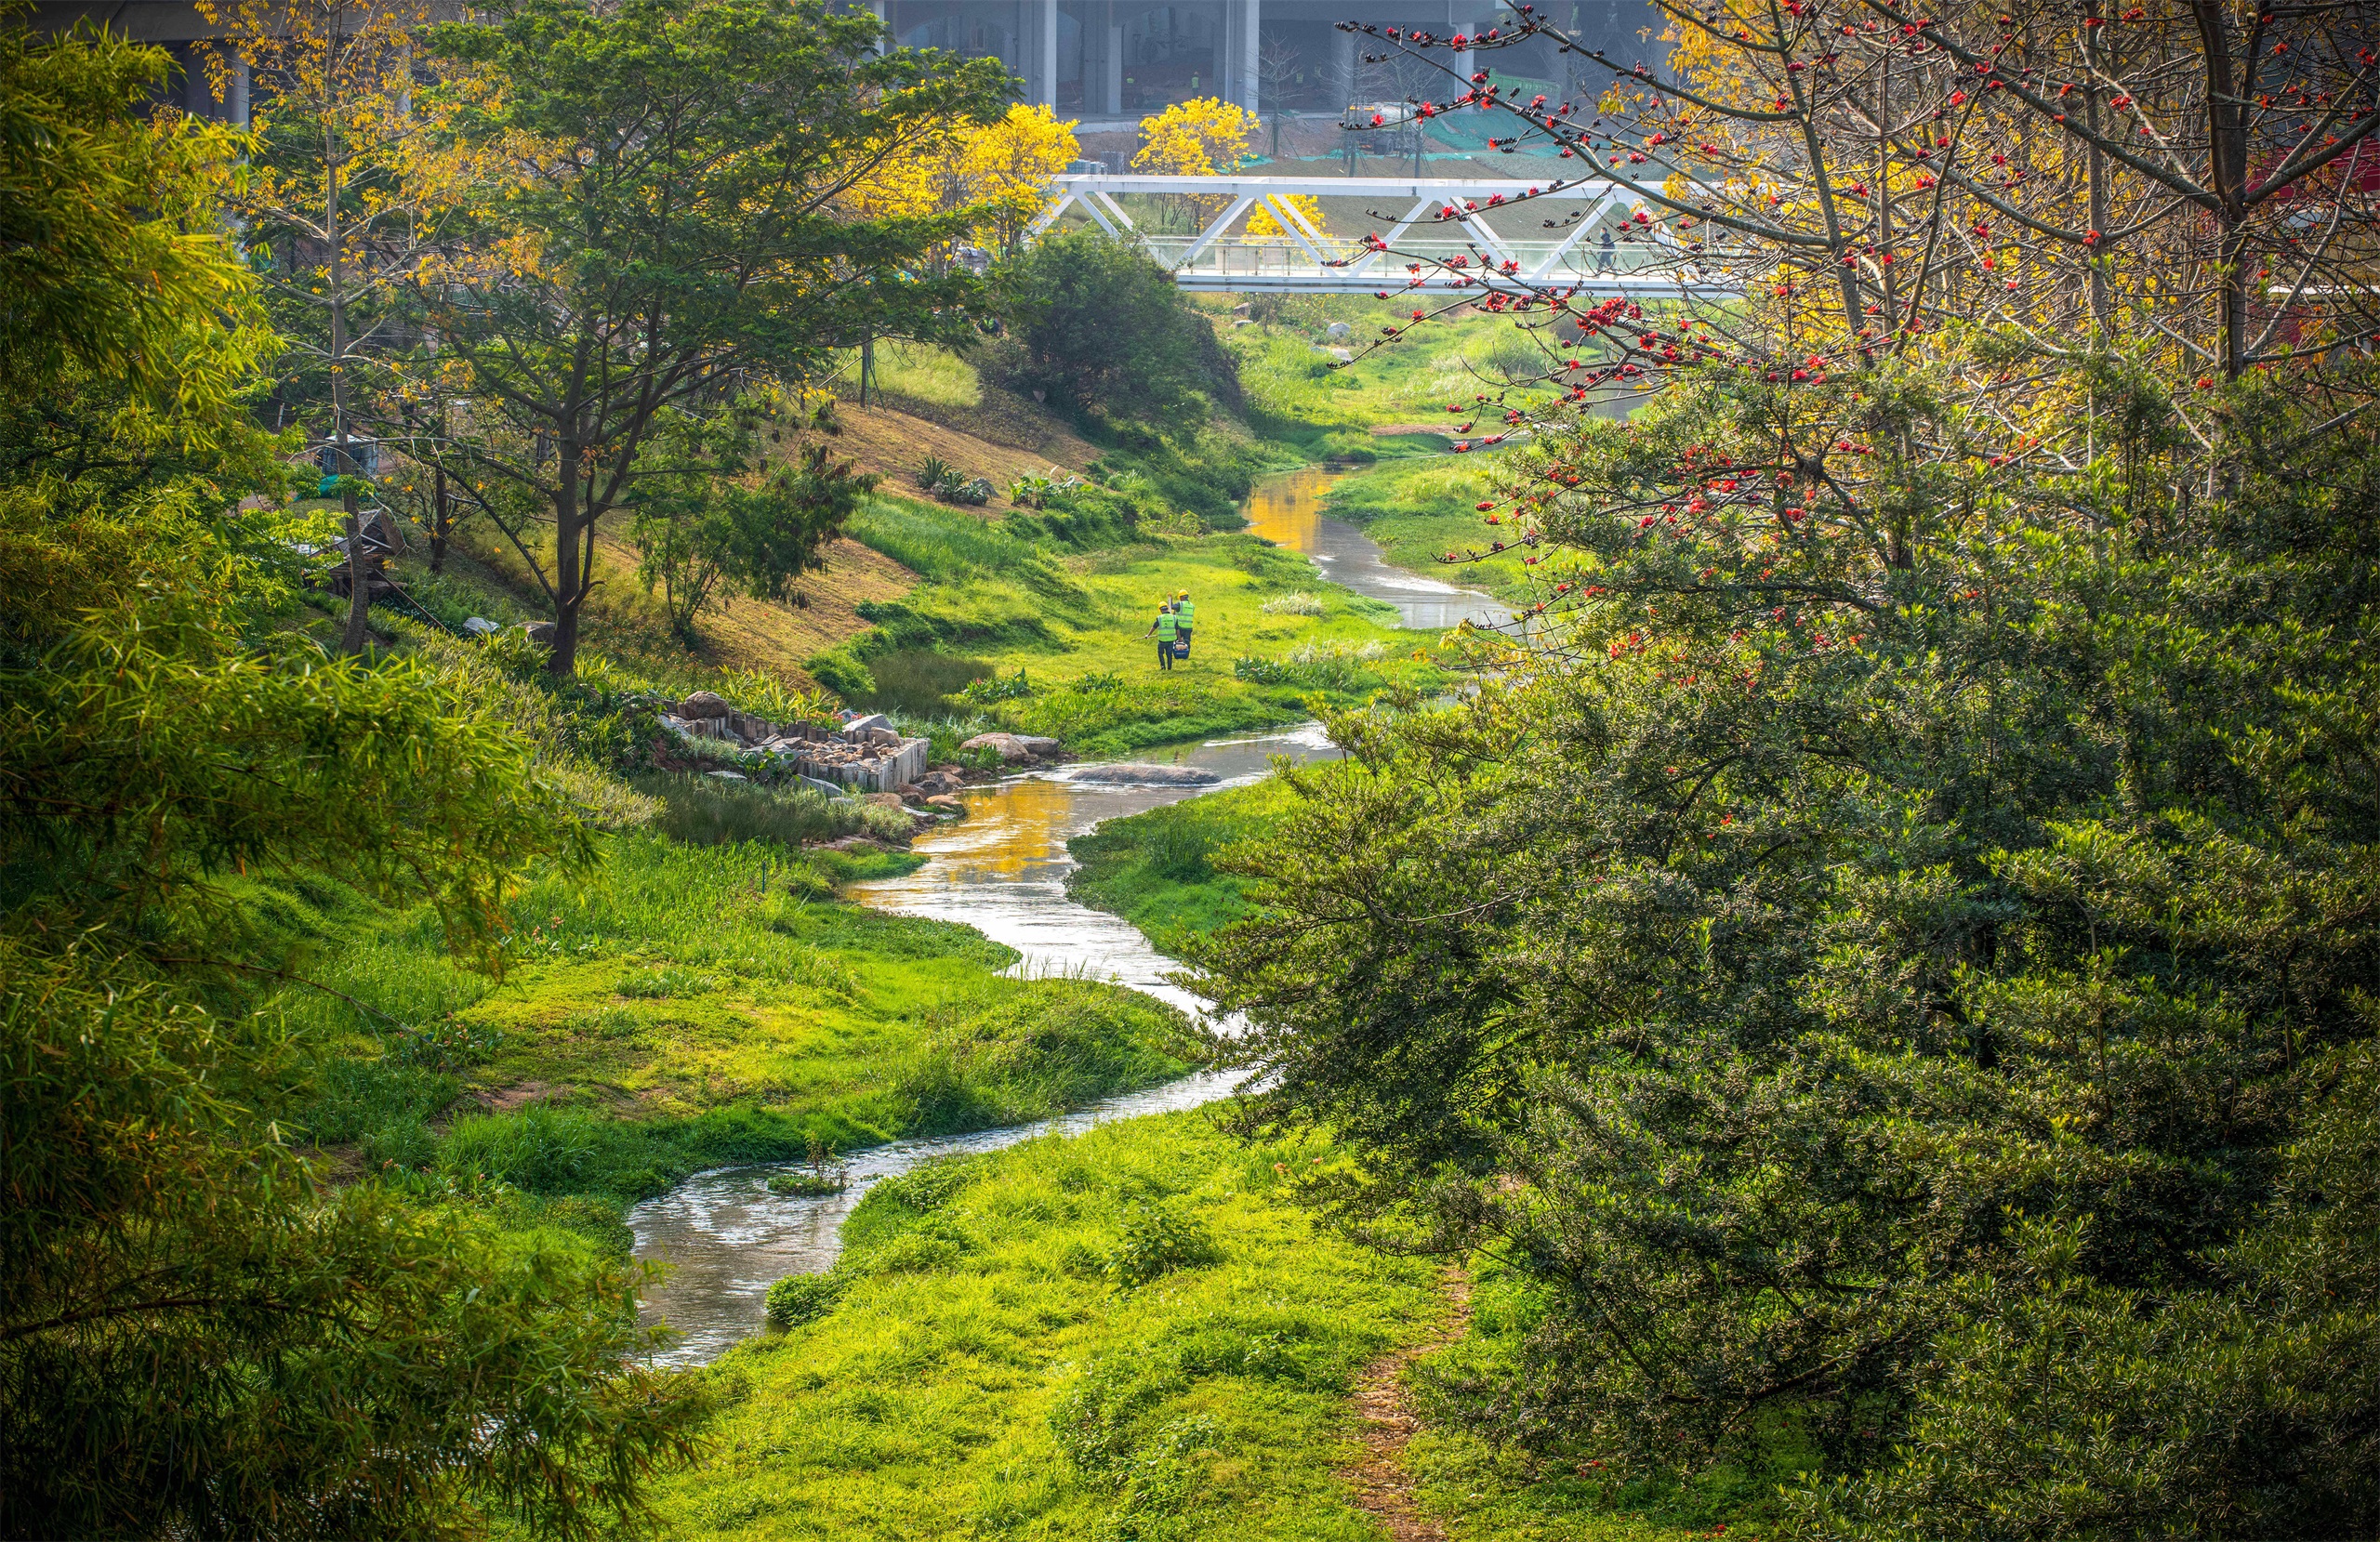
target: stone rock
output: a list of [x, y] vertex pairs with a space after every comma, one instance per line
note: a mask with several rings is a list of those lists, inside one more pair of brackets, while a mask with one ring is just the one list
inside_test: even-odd
[[926, 789], [919, 784], [913, 782], [903, 784], [892, 789], [893, 793], [906, 802], [922, 800], [926, 795]]
[[522, 629], [532, 643], [549, 647], [553, 646], [558, 637], [558, 625], [552, 622], [535, 621], [522, 624]]
[[1063, 747], [1061, 741], [1053, 738], [1025, 735], [1017, 735], [1018, 740], [1034, 757], [1046, 758], [1056, 756]]
[[892, 731], [890, 719], [879, 714], [871, 714], [853, 718], [840, 725], [840, 731], [843, 736], [855, 742], [863, 742], [871, 731]]
[[870, 804], [895, 809], [905, 808], [905, 800], [898, 793], [889, 792], [875, 792], [863, 795], [863, 800]]
[[714, 770], [704, 774], [719, 779], [741, 782], [746, 782], [749, 779], [739, 772], [723, 770]]
[[1189, 767], [1128, 763], [1108, 763], [1079, 768], [1071, 774], [1073, 781], [1103, 784], [1153, 785], [1208, 785], [1221, 780], [1214, 772]]
[[714, 692], [703, 691], [689, 695], [680, 708], [679, 715], [690, 719], [713, 719], [729, 716], [734, 710], [727, 702]]
[[812, 790], [819, 792], [831, 798], [841, 798], [849, 796], [849, 790], [842, 784], [805, 775], [798, 775], [796, 779], [800, 784]]
[[1330, 348], [1325, 350], [1335, 360], [1342, 362], [1352, 362], [1354, 356], [1353, 350], [1346, 348]]
[[466, 632], [474, 637], [483, 638], [492, 636], [502, 629], [498, 624], [482, 616], [472, 615], [464, 620], [463, 627]]
[[964, 814], [966, 805], [959, 797], [945, 794], [938, 794], [928, 797], [925, 800], [926, 806], [956, 814]]
[[1240, 318], [1235, 320], [1232, 323], [1235, 329], [1244, 327], [1258, 325], [1258, 322], [1246, 318]]
[[1033, 753], [1017, 735], [1002, 731], [995, 731], [977, 735], [959, 745], [962, 751], [990, 750], [998, 755], [1005, 764], [1021, 764], [1035, 758]]
[[1334, 340], [1349, 336], [1352, 333], [1351, 323], [1343, 322], [1332, 322], [1326, 327], [1326, 336]]

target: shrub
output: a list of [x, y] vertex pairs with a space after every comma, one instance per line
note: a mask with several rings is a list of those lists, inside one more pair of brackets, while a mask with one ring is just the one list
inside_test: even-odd
[[1167, 273], [1136, 248], [1090, 233], [1067, 233], [1045, 239], [1004, 265], [998, 281], [1023, 347], [1016, 385], [1043, 390], [1076, 410], [1166, 425], [1178, 419], [1201, 395], [1232, 404], [1239, 398], [1236, 366], [1216, 342], [1211, 325], [1183, 300]]
[[1035, 694], [1035, 688], [1021, 666], [1012, 676], [1000, 676], [996, 673], [972, 680], [958, 693], [959, 699], [970, 705], [980, 705], [1004, 701], [1024, 699]]
[[778, 677], [756, 668], [727, 671], [717, 684], [718, 693], [740, 710], [779, 724], [831, 723], [835, 703], [824, 692], [792, 687]]
[[1326, 614], [1327, 607], [1322, 600], [1306, 591], [1295, 591], [1265, 600], [1259, 607], [1260, 613], [1268, 615], [1293, 615], [1317, 617]]
[[765, 1316], [772, 1326], [782, 1331], [821, 1317], [832, 1309], [848, 1285], [848, 1277], [837, 1272], [788, 1275], [771, 1285], [765, 1296]]
[[1143, 1202], [1134, 1204], [1126, 1213], [1120, 1237], [1105, 1257], [1104, 1272], [1111, 1284], [1123, 1290], [1137, 1288], [1178, 1269], [1208, 1266], [1222, 1261], [1222, 1252], [1204, 1222], [1165, 1206]]

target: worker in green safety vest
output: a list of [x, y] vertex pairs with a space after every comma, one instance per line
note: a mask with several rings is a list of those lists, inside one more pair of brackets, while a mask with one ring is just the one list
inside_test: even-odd
[[1179, 592], [1173, 606], [1179, 639], [1185, 653], [1191, 641], [1195, 621], [1195, 608], [1186, 589]]
[[1157, 639], [1157, 652], [1162, 671], [1170, 671], [1173, 666], [1178, 631], [1178, 618], [1169, 605], [1160, 602], [1151, 627], [1144, 636], [1154, 635]]

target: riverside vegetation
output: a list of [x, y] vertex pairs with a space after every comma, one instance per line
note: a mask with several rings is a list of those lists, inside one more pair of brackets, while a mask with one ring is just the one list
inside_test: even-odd
[[[1229, 330], [1121, 251], [1068, 234], [974, 280], [950, 250], [1016, 213], [868, 180], [1011, 121], [998, 70], [880, 44], [873, 21], [798, 0], [521, 7], [485, 24], [395, 20], [357, 98], [259, 71], [259, 134], [147, 110], [171, 62], [118, 39], [0, 33], [0, 226], [9, 345], [0, 351], [0, 1528], [9, 1535], [1372, 1536], [1351, 1395], [1409, 1356], [1398, 1483], [1427, 1526], [1469, 1539], [2365, 1535], [2380, 1522], [2374, 1010], [2373, 581], [2368, 190], [2349, 175], [2375, 124], [2317, 17], [2127, 14], [2115, 46], [2036, 19], [1959, 7], [1904, 33], [1820, 2], [1781, 35], [1680, 49], [1696, 90], [1618, 87], [1596, 106], [1707, 159], [1745, 294], [1675, 309], [1492, 295], [1342, 369], [1315, 347], [1361, 302], [1275, 302]], [[1012, 955], [967, 929], [866, 913], [835, 890], [905, 863], [892, 811], [718, 777], [734, 758], [654, 731], [654, 704], [699, 684], [780, 721], [851, 702], [896, 709], [944, 758], [996, 723], [1119, 753], [1318, 710], [1346, 758], [1115, 824], [1078, 841], [1074, 894], [1130, 916], [1250, 1027], [1219, 1042], [1148, 999], [1084, 981], [1009, 978]], [[1212, 1064], [1258, 1074], [1233, 1104], [917, 1169], [859, 1203], [838, 1267], [769, 1290], [770, 1330], [698, 1372], [650, 1363], [623, 1210], [708, 1164], [807, 1161], [895, 1134], [1009, 1124]], [[1298, 460], [1349, 469], [1336, 504], [1399, 553], [1480, 554], [1479, 581], [1535, 613], [1531, 648], [1413, 638], [1231, 526], [1250, 476]], [[982, 516], [907, 494], [816, 388], [889, 330], [919, 389], [996, 404], [1073, 458]], [[2150, 62], [2170, 166], [2092, 143], [1970, 204], [1973, 178], [2096, 123], [2098, 73]], [[649, 327], [600, 444], [539, 415], [577, 342]], [[419, 519], [434, 550], [334, 601], [324, 560], [355, 497]], [[375, 218], [454, 237], [434, 252], [256, 197], [336, 186], [314, 150], [399, 123], [358, 172]], [[1200, 599], [1201, 657], [1158, 690], [1134, 618], [1178, 587]], [[1925, 152], [1844, 125], [1884, 78], [1941, 109]], [[2295, 50], [2271, 110], [2210, 71], [2272, 25]], [[1528, 430], [1496, 456], [1418, 457], [1488, 411]], [[2278, 316], [2245, 303], [2252, 267], [2319, 273]], [[561, 611], [565, 647], [448, 632]], [[377, 476], [309, 448], [365, 424], [381, 430]], [[2040, 122], [2028, 82], [2063, 72], [2082, 99]], [[681, 227], [628, 218], [665, 185], [694, 200]], [[1557, 112], [1518, 125], [1623, 165]], [[658, 607], [627, 584], [640, 518], [651, 544]], [[581, 466], [613, 467], [610, 512], [576, 498]], [[1673, 234], [1707, 214], [1642, 189]], [[670, 134], [621, 134], [666, 97]]]
[[[880, 809], [705, 775], [740, 770], [734, 754], [657, 732], [655, 705], [699, 685], [782, 721], [829, 706], [792, 656], [723, 672], [703, 651], [704, 605], [648, 615], [599, 585], [567, 589], [577, 633], [558, 655], [510, 628], [482, 643], [454, 636], [474, 613], [511, 623], [543, 609], [535, 498], [473, 513], [430, 500], [545, 472], [499, 412], [443, 423], [460, 463], [391, 430], [375, 480], [264, 424], [402, 421], [410, 367], [433, 368], [442, 402], [508, 389], [465, 358], [325, 343], [305, 244], [258, 244], [259, 270], [221, 238], [243, 155], [269, 155], [275, 188], [320, 138], [271, 135], [302, 100], [261, 79], [267, 141], [146, 107], [171, 60], [114, 37], [41, 40], [0, 30], [8, 228], [49, 231], [72, 260], [12, 243], [0, 500], [0, 877], [7, 1305], [0, 1331], [0, 1530], [11, 1535], [588, 1535], [650, 1516], [653, 1476], [711, 1454], [730, 1383], [646, 1364], [622, 1208], [697, 1168], [1021, 1120], [1183, 1074], [1211, 1054], [1170, 1008], [1093, 982], [1008, 978], [1012, 955], [964, 929], [871, 915], [835, 899], [838, 885], [915, 859], [813, 844], [906, 827]], [[854, 694], [931, 712], [938, 758], [979, 713], [1128, 745], [1299, 715], [1301, 693], [1215, 669], [1202, 694], [1138, 701], [1114, 679], [1131, 609], [1160, 586], [1248, 606], [1250, 642], [1375, 648], [1385, 666], [1341, 692], [1436, 679], [1371, 612], [1334, 596], [1315, 614], [1265, 615], [1263, 601], [1312, 577], [1224, 525], [1248, 468], [1277, 455], [1227, 417], [1174, 437], [1115, 424], [1097, 494], [981, 523], [836, 476], [802, 542], [734, 579], [770, 591], [800, 575], [837, 520], [913, 563], [927, 586], [841, 650]], [[621, 59], [649, 46], [707, 133], [777, 133], [705, 95], [730, 35], [788, 62], [781, 90], [873, 57], [873, 31], [799, 6], [719, 6], [702, 40], [654, 8], [531, 7], [496, 29], [412, 33], [419, 122], [500, 137], [509, 112], [563, 137], [626, 108]], [[1324, 1429], [1344, 1368], [1430, 1314], [1423, 1292], [1355, 1302], [1363, 1255], [1335, 1251], [1345, 1338], [1300, 1309], [1255, 1334], [1266, 1404]], [[1219, 1267], [1217, 1310], [1235, 1311], [1251, 1272], [1308, 1245], [1188, 1246], [1199, 1224], [1169, 1209], [1121, 1225], [1119, 1274], [1067, 1274], [1070, 1290], [1132, 1288], [1146, 1304]], [[711, 439], [673, 418], [642, 475], [716, 475], [833, 439], [831, 415], [800, 407], [802, 358], [785, 358], [787, 385]], [[331, 600], [323, 558], [352, 495], [417, 516], [432, 540], [394, 562], [395, 590], [344, 559], [354, 599]], [[541, 29], [566, 54], [575, 99], [461, 89]], [[914, 107], [943, 120], [837, 119], [852, 136], [932, 136], [984, 110], [982, 70], [955, 70]], [[495, 174], [471, 183], [473, 240], [553, 216], [523, 185]], [[1113, 1174], [1141, 1200], [1148, 1169], [1212, 1170], [1244, 1158], [1179, 1131]], [[549, 537], [620, 577], [632, 531], [627, 510]], [[964, 229], [966, 217], [835, 236], [906, 262]], [[770, 366], [734, 325], [670, 345], [707, 368]], [[404, 312], [408, 290], [383, 270], [337, 300], [349, 324]], [[950, 691], [905, 694], [901, 664], [926, 641], [962, 661]], [[1193, 1426], [1139, 1509], [1189, 1512]], [[556, 324], [602, 326], [582, 270], [560, 265]], [[1200, 370], [1222, 357], [1210, 323], [1155, 285]], [[1328, 1486], [1304, 1441], [1280, 1452], [1284, 1503]], [[1266, 1191], [1259, 1174], [1206, 1226], [1233, 1233]], [[1074, 1502], [1082, 1515], [1142, 1491], [1100, 1476]], [[388, 147], [372, 178], [443, 174]], [[1276, 1205], [1255, 1228], [1302, 1238], [1303, 1219]], [[951, 61], [906, 52], [882, 68], [931, 76]], [[1110, 1451], [1127, 1468], [1139, 1449], [1119, 1407]]]
[[[491, 530], [430, 507], [434, 574], [406, 558], [390, 592], [355, 559], [353, 601], [328, 600], [320, 550], [339, 534], [346, 498], [487, 491], [388, 435], [378, 482], [315, 462], [304, 438], [264, 426], [402, 406], [411, 354], [293, 346], [320, 324], [300, 243], [258, 244], [264, 273], [221, 237], [244, 155], [303, 158], [302, 133], [254, 144], [218, 124], [147, 111], [172, 61], [114, 37], [41, 38], [0, 28], [7, 228], [45, 231], [57, 245], [7, 244], [9, 346], [0, 357], [0, 1071], [7, 1078], [0, 1340], [0, 1529], [10, 1535], [429, 1535], [503, 1525], [582, 1536], [642, 1516], [651, 1476], [705, 1450], [713, 1388], [643, 1363], [621, 1206], [702, 1166], [1022, 1119], [1184, 1072], [1209, 1053], [1169, 1008], [1090, 982], [1006, 978], [1012, 956], [966, 929], [867, 915], [833, 899], [836, 885], [911, 858], [818, 850], [804, 842], [892, 831], [878, 809], [704, 777], [735, 761], [654, 732], [654, 703], [700, 683], [778, 718], [820, 708], [797, 668], [722, 674], [571, 592], [587, 625], [558, 657], [510, 631], [480, 644], [448, 636], [468, 615], [536, 613]], [[620, 59], [650, 44], [684, 93], [720, 78], [724, 38], [796, 53], [777, 87], [873, 68], [873, 24], [769, 5], [704, 8], [721, 26], [699, 42], [650, 7], [585, 17], [560, 7], [416, 39], [418, 124], [468, 111], [493, 135], [515, 109], [564, 136], [622, 106]], [[450, 94], [541, 25], [568, 39], [577, 127], [538, 93]], [[983, 71], [952, 67], [917, 119], [837, 120], [863, 162], [867, 136], [941, 133], [989, 103]], [[1066, 538], [1051, 510], [1032, 532], [979, 530], [1008, 573], [1058, 573], [1101, 543]], [[465, 190], [526, 201], [473, 207], [476, 238], [553, 212], [493, 173]], [[835, 230], [897, 262], [965, 227]], [[402, 283], [342, 296], [347, 322], [403, 310]], [[514, 454], [498, 414], [473, 418], [490, 476]], [[1197, 578], [1270, 584], [1253, 544]], [[763, 362], [721, 333], [675, 343], [716, 363]], [[439, 357], [441, 401], [469, 400], [474, 364]], [[883, 67], [932, 75], [952, 62], [911, 52]], [[270, 126], [301, 104], [262, 80]], [[1150, 501], [1154, 557], [1179, 508]], [[785, 132], [712, 115], [703, 132]], [[437, 172], [393, 157], [371, 177]]]

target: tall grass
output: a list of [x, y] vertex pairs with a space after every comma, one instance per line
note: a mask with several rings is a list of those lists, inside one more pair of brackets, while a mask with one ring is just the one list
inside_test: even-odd
[[1042, 560], [1034, 547], [985, 520], [958, 510], [880, 494], [865, 504], [846, 526], [849, 535], [926, 578], [940, 583], [955, 583], [970, 576], [1017, 572]]
[[654, 826], [674, 840], [695, 846], [718, 846], [763, 841], [791, 850], [860, 834], [905, 845], [912, 828], [910, 819], [899, 811], [851, 797], [836, 798], [811, 788], [774, 788], [704, 775], [675, 773], [652, 773], [629, 779], [634, 789], [662, 805]]
[[946, 708], [947, 701], [972, 681], [992, 676], [993, 666], [979, 659], [919, 648], [908, 648], [869, 656], [866, 663], [875, 689], [856, 695], [853, 704], [875, 711], [896, 712], [917, 717], [931, 717]]

